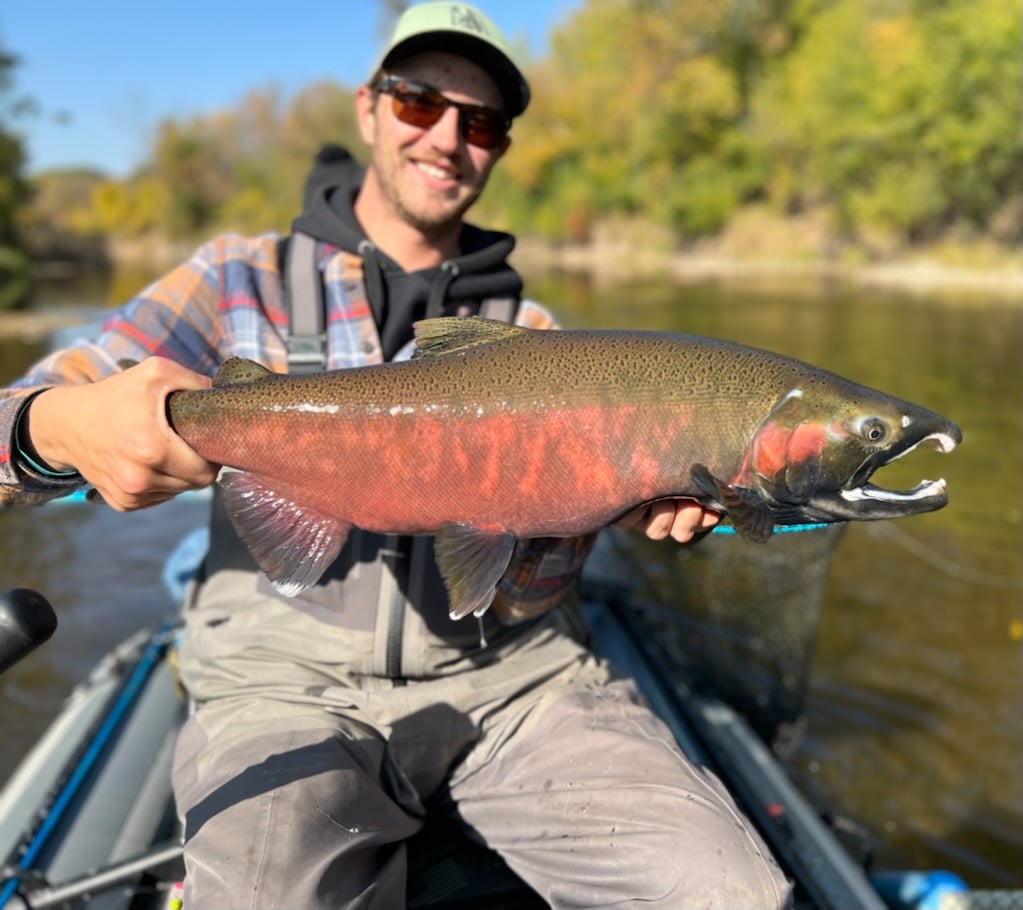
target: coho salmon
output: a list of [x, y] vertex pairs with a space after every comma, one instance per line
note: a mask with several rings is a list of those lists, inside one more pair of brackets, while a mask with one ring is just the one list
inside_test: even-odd
[[221, 474], [228, 514], [258, 563], [281, 592], [292, 595], [315, 583], [341, 549], [352, 526], [379, 533], [436, 535], [436, 558], [456, 617], [486, 611], [519, 539], [576, 536], [603, 528], [642, 503], [687, 496], [727, 515], [739, 535], [765, 542], [778, 524], [895, 518], [938, 509], [947, 503], [945, 480], [924, 481], [909, 491], [889, 491], [867, 482], [877, 469], [925, 443], [949, 453], [961, 440], [961, 429], [943, 416], [796, 360], [723, 340], [661, 332], [606, 330], [532, 330], [476, 317], [431, 319], [416, 323], [417, 353], [409, 361], [300, 376], [277, 375], [250, 361], [234, 358], [221, 367], [210, 390], [173, 392], [168, 398], [168, 418], [176, 431], [206, 460], [234, 469]]

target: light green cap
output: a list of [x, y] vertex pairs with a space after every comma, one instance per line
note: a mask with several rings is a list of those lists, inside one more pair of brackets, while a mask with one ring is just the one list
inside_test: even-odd
[[439, 51], [463, 56], [477, 64], [492, 78], [502, 94], [508, 116], [515, 117], [522, 113], [530, 101], [530, 90], [527, 80], [514, 60], [510, 44], [491, 19], [469, 4], [444, 2], [425, 2], [408, 7], [400, 17], [390, 41], [385, 49], [378, 69], [383, 69], [403, 58], [429, 51]]

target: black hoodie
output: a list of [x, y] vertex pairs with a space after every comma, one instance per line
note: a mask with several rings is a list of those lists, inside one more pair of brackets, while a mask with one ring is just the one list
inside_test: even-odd
[[515, 246], [515, 238], [508, 234], [483, 230], [468, 224], [463, 225], [460, 241], [461, 255], [433, 268], [407, 272], [373, 245], [366, 237], [354, 214], [353, 202], [362, 183], [365, 170], [339, 145], [326, 145], [320, 151], [305, 186], [303, 213], [293, 221], [292, 228], [362, 257], [367, 298], [380, 334], [384, 360], [390, 360], [412, 337], [412, 323], [419, 319], [442, 315], [452, 301], [477, 301], [497, 297], [519, 297], [522, 290], [521, 277], [505, 260]]

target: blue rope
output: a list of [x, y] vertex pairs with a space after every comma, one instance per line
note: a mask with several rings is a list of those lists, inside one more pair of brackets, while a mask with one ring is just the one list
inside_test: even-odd
[[[830, 527], [833, 523], [820, 522], [818, 523], [806, 523], [787, 525], [776, 525], [773, 530], [774, 533], [790, 533], [807, 531], [820, 530]], [[733, 535], [737, 533], [734, 527], [730, 525], [719, 525], [714, 527], [712, 533], [729, 535]]]

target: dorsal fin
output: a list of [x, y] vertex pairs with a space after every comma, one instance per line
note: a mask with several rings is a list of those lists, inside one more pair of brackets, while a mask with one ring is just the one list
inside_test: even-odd
[[257, 362], [248, 359], [237, 357], [231, 357], [218, 370], [213, 381], [214, 387], [221, 387], [259, 382], [275, 374]]
[[414, 324], [416, 347], [413, 357], [435, 356], [464, 351], [480, 345], [491, 343], [527, 333], [528, 329], [480, 317], [438, 317], [419, 321]]

